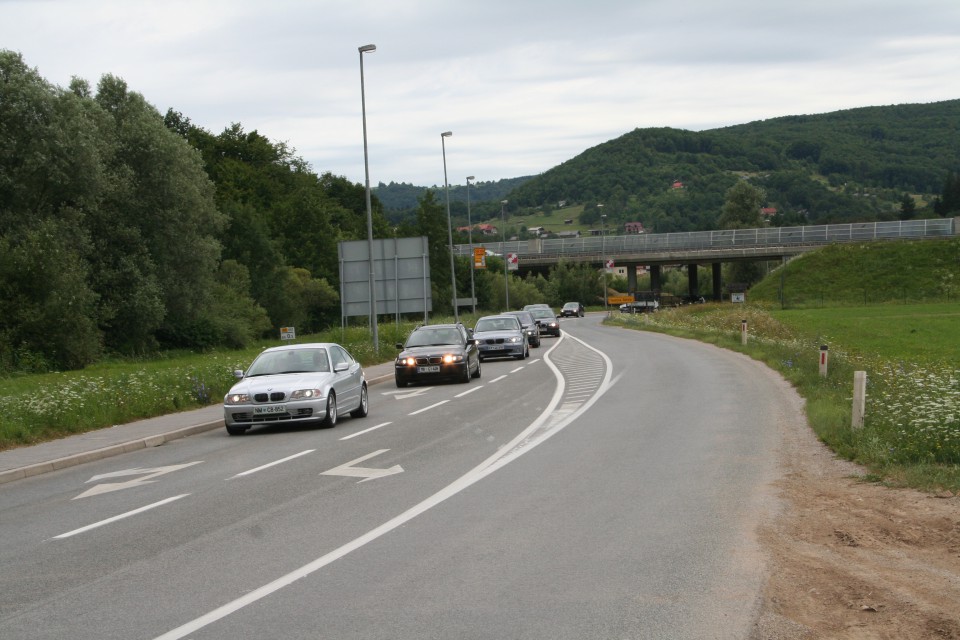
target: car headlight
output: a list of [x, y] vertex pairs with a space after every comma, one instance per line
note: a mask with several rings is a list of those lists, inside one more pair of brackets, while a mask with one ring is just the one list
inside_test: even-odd
[[521, 338], [517, 337], [518, 336], [514, 336], [512, 337], [511, 337], [507, 340], [511, 343], [516, 343], [521, 341]]
[[443, 357], [443, 362], [446, 364], [454, 363], [455, 362], [459, 362], [463, 360], [463, 356], [458, 354], [445, 354]]
[[290, 398], [292, 400], [298, 400], [315, 398], [322, 397], [324, 393], [319, 389], [303, 389], [297, 390], [291, 393]]
[[404, 358], [398, 358], [397, 363], [399, 366], [412, 366], [416, 364], [415, 357], [408, 357]]
[[224, 399], [225, 404], [231, 405], [244, 404], [249, 403], [249, 394], [244, 394], [234, 393], [232, 394], [227, 394]]

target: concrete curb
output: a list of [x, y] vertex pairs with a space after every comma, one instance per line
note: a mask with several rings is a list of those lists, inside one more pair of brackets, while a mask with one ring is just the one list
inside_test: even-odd
[[[224, 421], [222, 419], [176, 429], [124, 442], [22, 467], [0, 471], [0, 485], [17, 480], [27, 478], [93, 461], [102, 459], [142, 449], [159, 446], [167, 442], [224, 427]], [[393, 378], [393, 373], [367, 377], [368, 386], [380, 384]]]

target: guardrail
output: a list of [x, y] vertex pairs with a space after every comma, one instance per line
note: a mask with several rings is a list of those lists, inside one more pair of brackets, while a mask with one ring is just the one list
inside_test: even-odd
[[[611, 257], [621, 254], [637, 254], [670, 251], [698, 251], [740, 248], [788, 246], [812, 246], [843, 242], [940, 237], [956, 235], [957, 218], [936, 219], [768, 228], [606, 236], [593, 236], [574, 238], [539, 239], [503, 242], [474, 242], [474, 247], [481, 246], [496, 254], [517, 253], [521, 259], [525, 256], [540, 258], [605, 254]], [[470, 245], [455, 245], [456, 255], [469, 255]]]

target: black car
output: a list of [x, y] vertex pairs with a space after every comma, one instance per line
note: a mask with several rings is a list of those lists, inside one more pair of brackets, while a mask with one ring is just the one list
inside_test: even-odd
[[512, 315], [518, 317], [530, 347], [540, 347], [540, 335], [539, 326], [529, 310], [522, 310], [520, 311], [511, 311], [505, 312], [501, 315]]
[[562, 307], [560, 316], [565, 317], [584, 317], [584, 308], [582, 304], [578, 302], [567, 302]]
[[529, 311], [539, 326], [540, 335], [550, 335], [559, 337], [561, 333], [560, 325], [553, 310], [549, 308], [534, 308]]
[[396, 347], [401, 350], [395, 362], [395, 378], [397, 387], [401, 388], [415, 382], [430, 382], [440, 380], [451, 380], [467, 383], [471, 377], [479, 378], [481, 374], [479, 351], [476, 341], [462, 324], [419, 325], [409, 336], [405, 344], [398, 343]]

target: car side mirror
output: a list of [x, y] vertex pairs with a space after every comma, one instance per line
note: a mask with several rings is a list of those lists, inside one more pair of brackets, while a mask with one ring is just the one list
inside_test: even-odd
[[235, 369], [237, 370], [234, 370], [233, 374], [236, 379], [242, 379], [244, 375], [244, 371], [240, 369]]
[[395, 343], [395, 345], [396, 349], [401, 350], [403, 349], [403, 344], [398, 342], [399, 343]]
[[339, 372], [347, 370], [349, 368], [349, 364], [345, 362], [338, 362], [334, 367], [334, 372]]

